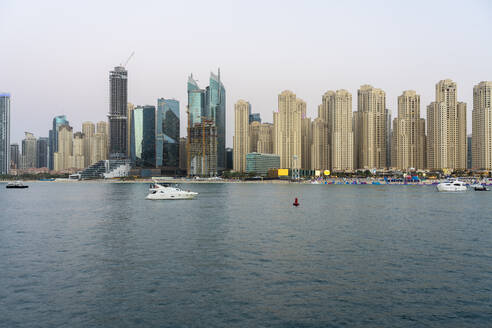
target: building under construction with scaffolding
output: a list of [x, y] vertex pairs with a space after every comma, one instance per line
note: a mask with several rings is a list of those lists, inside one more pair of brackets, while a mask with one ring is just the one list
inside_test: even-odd
[[219, 175], [225, 168], [225, 89], [220, 79], [220, 69], [217, 75], [211, 73], [210, 80], [210, 84], [205, 89], [201, 89], [192, 75], [189, 77], [187, 86], [188, 94], [188, 104], [187, 108], [188, 120], [187, 157], [187, 170], [188, 176], [196, 176], [211, 177]]
[[210, 177], [217, 176], [217, 128], [213, 120], [202, 119], [202, 122], [189, 125], [188, 132], [188, 152], [187, 156], [188, 164], [188, 175], [204, 177]]

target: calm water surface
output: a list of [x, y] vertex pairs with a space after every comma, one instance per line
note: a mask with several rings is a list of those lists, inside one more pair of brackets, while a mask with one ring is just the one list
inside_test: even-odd
[[[59, 183], [31, 183], [29, 190], [8, 190], [0, 183], [0, 327], [9, 327], [380, 327], [492, 327], [492, 193], [471, 192], [455, 194], [438, 193], [431, 187], [387, 186], [214, 184], [187, 185], [186, 188], [200, 192], [194, 201], [145, 201], [148, 184]], [[300, 207], [291, 206], [294, 197], [299, 197]]]

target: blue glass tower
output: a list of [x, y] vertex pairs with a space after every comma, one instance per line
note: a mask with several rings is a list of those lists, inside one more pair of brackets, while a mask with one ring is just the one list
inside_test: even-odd
[[156, 161], [156, 111], [155, 106], [150, 106], [137, 106], [131, 113], [130, 138], [130, 155], [133, 162], [137, 167], [147, 167], [145, 168], [155, 167]]
[[205, 90], [199, 88], [197, 82], [193, 79], [193, 75], [191, 75], [188, 80], [187, 88], [188, 94], [188, 109], [190, 117], [189, 118], [192, 125], [196, 123], [200, 123], [203, 116], [206, 116], [205, 110], [206, 108], [206, 103]]
[[49, 169], [52, 170], [54, 169], [54, 153], [58, 151], [58, 128], [63, 125], [69, 125], [69, 121], [67, 120], [65, 115], [60, 115], [54, 117], [52, 125], [52, 130], [49, 131]]
[[177, 169], [179, 166], [179, 147], [180, 125], [179, 100], [159, 98], [158, 102], [156, 118], [156, 166], [161, 167], [165, 167]]
[[206, 109], [206, 116], [215, 122], [217, 130], [217, 171], [223, 171], [226, 167], [225, 139], [226, 137], [226, 98], [225, 89], [220, 79], [220, 68], [218, 71], [218, 75], [211, 73], [210, 78], [210, 84], [206, 91], [207, 104]]

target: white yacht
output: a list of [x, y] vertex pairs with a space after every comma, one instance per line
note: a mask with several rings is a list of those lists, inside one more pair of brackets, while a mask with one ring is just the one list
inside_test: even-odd
[[437, 185], [437, 190], [440, 192], [460, 192], [467, 191], [467, 188], [464, 182], [457, 180], [453, 180], [455, 181], [448, 181], [442, 182]]
[[169, 183], [155, 183], [155, 182], [150, 185], [149, 193], [146, 197], [146, 199], [151, 200], [173, 200], [188, 199], [192, 199], [198, 194], [197, 192], [187, 191], [180, 189], [177, 185]]

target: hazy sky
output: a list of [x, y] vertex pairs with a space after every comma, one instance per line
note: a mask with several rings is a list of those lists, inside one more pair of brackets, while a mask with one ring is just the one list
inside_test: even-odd
[[[12, 142], [19, 142], [27, 130], [38, 136], [47, 136], [54, 115], [66, 114], [76, 130], [81, 130], [81, 122], [106, 120], [108, 108], [108, 72], [135, 51], [135, 55], [128, 65], [129, 77], [129, 101], [135, 104], [155, 104], [158, 97], [175, 98], [180, 101], [182, 122], [186, 122], [185, 107], [187, 102], [186, 83], [189, 74], [193, 73], [202, 88], [208, 84], [209, 73], [220, 67], [227, 94], [227, 145], [232, 146], [234, 113], [233, 106], [238, 99], [250, 100], [254, 112], [260, 112], [264, 121], [272, 121], [272, 112], [277, 106], [277, 96], [282, 90], [290, 89], [307, 102], [309, 116], [316, 117], [322, 94], [327, 90], [346, 89], [352, 93], [354, 111], [357, 104], [357, 88], [364, 83], [386, 90], [388, 107], [396, 116], [397, 98], [403, 90], [414, 89], [421, 95], [421, 115], [425, 118], [425, 108], [434, 99], [436, 82], [449, 77], [458, 83], [458, 99], [468, 103], [468, 133], [471, 133], [472, 88], [479, 81], [492, 79], [492, 2], [486, 1], [241, 1], [22, 1], [0, 0], [0, 91], [11, 92]], [[186, 135], [184, 123], [180, 134]]]

